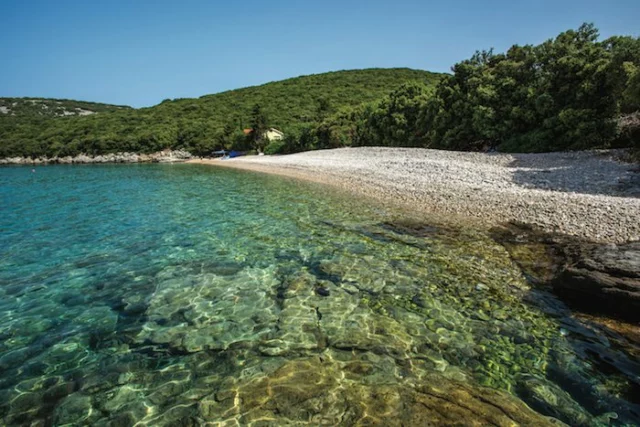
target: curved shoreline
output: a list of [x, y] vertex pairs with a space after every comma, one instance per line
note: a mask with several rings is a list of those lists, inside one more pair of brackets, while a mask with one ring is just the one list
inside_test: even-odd
[[195, 159], [187, 162], [255, 171], [280, 175], [338, 186], [347, 190], [424, 213], [463, 218], [484, 226], [515, 222], [529, 225], [546, 232], [566, 234], [594, 242], [615, 243], [640, 240], [640, 185], [636, 166], [618, 162], [611, 151], [564, 153], [529, 154], [496, 154], [457, 152], [412, 148], [363, 147], [317, 151], [281, 156], [259, 156], [241, 157], [223, 161], [215, 159]]

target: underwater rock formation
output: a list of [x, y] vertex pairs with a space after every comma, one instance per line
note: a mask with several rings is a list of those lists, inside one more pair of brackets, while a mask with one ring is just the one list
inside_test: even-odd
[[516, 398], [503, 392], [454, 381], [434, 373], [429, 374], [417, 383], [398, 383], [391, 373], [383, 371], [384, 363], [379, 364], [372, 360], [339, 361], [323, 356], [288, 361], [272, 373], [246, 381], [238, 381], [233, 378], [225, 379], [217, 391], [206, 397], [199, 404], [199, 415], [207, 422], [218, 422], [222, 425], [247, 425], [255, 423], [282, 425], [296, 423], [307, 425], [481, 425], [510, 426], [517, 424], [544, 426], [562, 424], [554, 420], [537, 414]]
[[634, 322], [640, 321], [640, 242], [634, 242], [621, 245], [603, 245], [599, 246], [585, 245], [574, 254], [570, 255], [566, 266], [560, 275], [553, 282], [556, 293], [566, 300], [580, 307], [605, 313]]

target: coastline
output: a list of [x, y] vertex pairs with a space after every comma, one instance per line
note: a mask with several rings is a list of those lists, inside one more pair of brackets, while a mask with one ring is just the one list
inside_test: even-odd
[[82, 154], [75, 156], [51, 157], [53, 158], [41, 157], [36, 158], [22, 157], [16, 157], [0, 158], [0, 166], [5, 165], [34, 165], [57, 164], [88, 164], [111, 163], [164, 163], [183, 162], [193, 157], [189, 152], [178, 150], [165, 150], [163, 151], [147, 154], [142, 154], [129, 152], [113, 153], [93, 156]]
[[528, 154], [469, 153], [413, 148], [363, 147], [316, 151], [280, 156], [247, 156], [227, 160], [211, 159], [192, 159], [186, 163], [203, 164], [274, 174], [327, 184], [422, 213], [467, 220], [485, 227], [508, 223], [524, 224], [547, 233], [559, 233], [598, 243], [621, 243], [640, 240], [640, 180], [637, 166], [618, 162], [616, 151]]

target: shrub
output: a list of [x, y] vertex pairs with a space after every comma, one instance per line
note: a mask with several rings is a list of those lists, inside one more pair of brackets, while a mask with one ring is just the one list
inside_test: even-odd
[[279, 154], [285, 154], [287, 151], [287, 145], [285, 141], [283, 140], [274, 140], [269, 142], [264, 151], [264, 153], [268, 155]]

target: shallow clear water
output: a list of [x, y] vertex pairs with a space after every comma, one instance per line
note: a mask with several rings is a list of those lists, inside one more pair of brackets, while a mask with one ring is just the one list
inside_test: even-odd
[[0, 168], [0, 417], [2, 424], [187, 425], [221, 422], [227, 425], [445, 423], [447, 412], [471, 420], [499, 411], [486, 420], [499, 424], [507, 418], [526, 423], [520, 399], [542, 414], [576, 425], [633, 425], [640, 422], [637, 348], [609, 329], [573, 318], [563, 305], [543, 290], [531, 289], [506, 250], [485, 232], [415, 224], [404, 212], [395, 212], [317, 185], [282, 178], [194, 165], [108, 165], [100, 166], [61, 166]]

